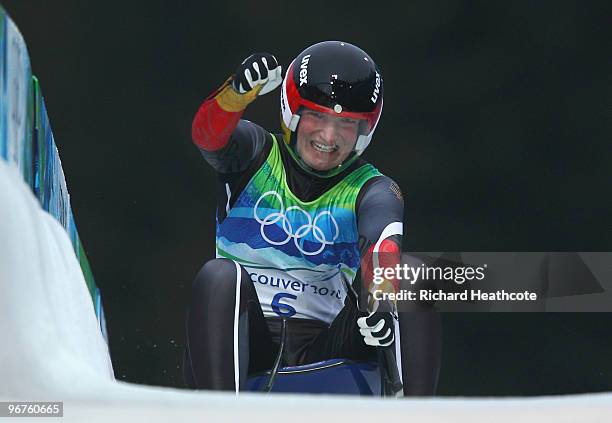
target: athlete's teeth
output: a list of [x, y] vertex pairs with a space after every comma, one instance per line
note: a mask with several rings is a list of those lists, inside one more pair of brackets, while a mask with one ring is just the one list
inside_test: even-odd
[[315, 148], [319, 151], [326, 152], [331, 152], [335, 151], [335, 147], [333, 147], [317, 143], [313, 141], [312, 143]]

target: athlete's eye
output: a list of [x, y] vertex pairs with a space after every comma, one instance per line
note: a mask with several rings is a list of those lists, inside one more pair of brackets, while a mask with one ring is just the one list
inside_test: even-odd
[[321, 113], [314, 111], [306, 111], [306, 115], [315, 119], [323, 119], [323, 115]]
[[342, 128], [347, 130], [358, 129], [359, 125], [359, 121], [355, 119], [347, 118], [343, 118], [340, 120], [340, 124]]

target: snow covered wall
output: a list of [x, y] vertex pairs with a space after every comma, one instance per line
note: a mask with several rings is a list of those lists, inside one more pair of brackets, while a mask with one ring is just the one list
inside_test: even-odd
[[0, 157], [15, 166], [24, 180], [35, 194], [43, 208], [58, 220], [69, 235], [75, 252], [79, 261], [103, 332], [105, 327], [100, 293], [95, 284], [85, 252], [76, 228], [64, 175], [39, 84], [31, 72], [29, 56], [22, 36], [4, 9], [0, 6], [0, 107]]
[[557, 423], [574, 422], [612, 422], [612, 394], [581, 395], [525, 399], [393, 399], [330, 397], [299, 395], [232, 394], [212, 392], [194, 392], [122, 383], [114, 379], [111, 360], [98, 318], [101, 310], [97, 292], [75, 228], [64, 178], [37, 82], [33, 80], [23, 39], [12, 23], [0, 9], [0, 113], [0, 401], [64, 401], [64, 419], [75, 422], [146, 421], [150, 422], [177, 421], [269, 422], [278, 421], [306, 422], [336, 420], [358, 421], [469, 422], [523, 423], [549, 421]]

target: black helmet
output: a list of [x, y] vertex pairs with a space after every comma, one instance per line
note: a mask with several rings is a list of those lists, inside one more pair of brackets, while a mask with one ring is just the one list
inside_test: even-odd
[[325, 41], [309, 47], [298, 55], [289, 66], [284, 79], [281, 92], [281, 122], [286, 143], [293, 147], [295, 143], [293, 139], [299, 122], [301, 108], [307, 108], [337, 116], [361, 120], [360, 131], [355, 147], [352, 159], [361, 154], [369, 144], [381, 114], [383, 102], [383, 84], [380, 71], [369, 55], [359, 48], [349, 43], [338, 41]]

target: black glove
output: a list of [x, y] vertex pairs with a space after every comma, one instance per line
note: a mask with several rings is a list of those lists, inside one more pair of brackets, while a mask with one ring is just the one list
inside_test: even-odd
[[263, 95], [273, 90], [281, 84], [282, 80], [281, 71], [281, 67], [274, 56], [268, 53], [255, 53], [244, 60], [237, 69], [234, 77], [232, 83], [233, 88], [239, 93], [243, 94], [259, 86], [263, 86], [257, 95]]

